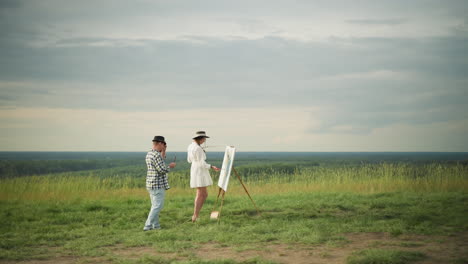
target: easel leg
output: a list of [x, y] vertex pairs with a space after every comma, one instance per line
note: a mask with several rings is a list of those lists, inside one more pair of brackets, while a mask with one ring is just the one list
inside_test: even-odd
[[219, 188], [218, 193], [215, 204], [214, 203], [213, 210], [211, 211], [215, 211], [215, 209], [218, 204], [218, 200], [222, 190], [222, 188]]
[[[258, 208], [253, 200], [244, 184], [238, 173], [234, 167], [232, 167], [232, 168], [238, 179], [242, 185], [245, 191], [252, 202], [256, 209], [258, 214], [260, 214], [260, 212]], [[223, 196], [224, 198], [224, 195]]]
[[[222, 199], [219, 213], [218, 220], [218, 224], [219, 224], [221, 216], [221, 214], [224, 202], [225, 192], [223, 189], [222, 194]], [[220, 189], [221, 191], [221, 188]]]

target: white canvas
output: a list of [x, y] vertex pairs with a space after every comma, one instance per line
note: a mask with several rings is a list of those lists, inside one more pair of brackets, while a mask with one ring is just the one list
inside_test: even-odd
[[227, 191], [228, 184], [229, 182], [229, 178], [231, 173], [234, 160], [235, 152], [235, 148], [231, 146], [226, 146], [226, 148], [222, 166], [218, 183], [218, 186], [221, 188], [225, 191]]

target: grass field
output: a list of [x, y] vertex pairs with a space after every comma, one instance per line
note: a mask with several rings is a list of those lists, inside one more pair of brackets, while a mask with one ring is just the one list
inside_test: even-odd
[[148, 195], [144, 187], [144, 177], [134, 175], [139, 168], [125, 166], [114, 168], [5, 179], [0, 180], [0, 263], [251, 263], [468, 263], [468, 167], [464, 165], [432, 163], [427, 164], [380, 163], [355, 166], [319, 166], [296, 168], [275, 166], [247, 165], [238, 169], [261, 212], [260, 216], [235, 178], [231, 179], [220, 222], [209, 220], [209, 214], [214, 204], [216, 187], [209, 188], [210, 196], [202, 211], [202, 217], [198, 223], [189, 222], [193, 207], [194, 191], [187, 187], [187, 170], [174, 171], [170, 176], [171, 188], [167, 193], [166, 205], [161, 214], [162, 230], [143, 232], [142, 228], [150, 206]]

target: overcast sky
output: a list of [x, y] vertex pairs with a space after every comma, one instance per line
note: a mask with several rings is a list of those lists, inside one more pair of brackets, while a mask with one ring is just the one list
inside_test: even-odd
[[227, 145], [234, 145], [241, 151], [468, 151], [468, 1], [395, 0], [315, 1], [191, 1], [115, 0], [99, 1], [1, 0], [0, 8], [0, 151], [17, 150], [50, 151], [147, 151], [154, 135], [165, 135], [171, 151], [184, 151], [196, 130], [205, 130], [210, 137], [207, 150], [220, 151]]

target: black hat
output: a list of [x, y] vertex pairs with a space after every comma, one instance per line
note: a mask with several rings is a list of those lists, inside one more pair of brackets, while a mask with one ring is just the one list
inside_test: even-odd
[[162, 136], [155, 136], [153, 140], [151, 141], [156, 142], [161, 142], [166, 143], [165, 140], [166, 139]]

